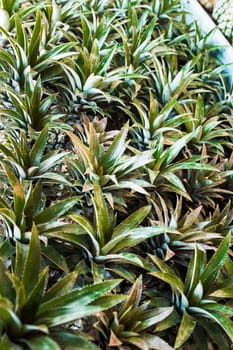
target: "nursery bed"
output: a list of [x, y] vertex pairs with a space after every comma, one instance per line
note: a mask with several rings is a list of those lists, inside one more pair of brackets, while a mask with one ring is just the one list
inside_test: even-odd
[[159, 350], [207, 350], [212, 349], [229, 350], [233, 342], [233, 134], [233, 89], [227, 78], [233, 76], [232, 48], [219, 30], [210, 36], [215, 25], [197, 1], [166, 0], [31, 0], [1, 0], [0, 13], [0, 56], [0, 189], [0, 350]]

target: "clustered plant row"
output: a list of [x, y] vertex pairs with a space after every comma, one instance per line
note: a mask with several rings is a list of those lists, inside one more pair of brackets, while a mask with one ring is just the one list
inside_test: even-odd
[[233, 268], [232, 255], [233, 209], [232, 202], [233, 176], [232, 89], [230, 77], [214, 56], [217, 47], [210, 44], [211, 33], [203, 35], [196, 23], [185, 25], [185, 15], [178, 0], [52, 0], [38, 1], [2, 0], [0, 14], [0, 221], [0, 350], [172, 350], [229, 350], [233, 339]]

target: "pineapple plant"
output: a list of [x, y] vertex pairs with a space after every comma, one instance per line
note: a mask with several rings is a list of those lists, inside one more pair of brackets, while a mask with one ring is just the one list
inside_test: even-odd
[[68, 171], [75, 182], [78, 193], [83, 194], [89, 197], [93, 189], [93, 185], [94, 181], [98, 181], [105, 194], [112, 206], [116, 205], [119, 207], [126, 207], [127, 195], [125, 199], [125, 193], [139, 193], [143, 195], [147, 195], [146, 188], [151, 185], [148, 181], [144, 180], [143, 171], [144, 166], [151, 162], [151, 158], [153, 151], [149, 150], [140, 153], [132, 148], [129, 150], [128, 143], [126, 139], [129, 131], [129, 127], [128, 123], [123, 126], [120, 131], [106, 131], [107, 123], [107, 119], [100, 121], [96, 118], [90, 123], [88, 118], [84, 118], [83, 129], [79, 128], [82, 139], [73, 133], [68, 132], [75, 149], [75, 153], [70, 157], [66, 159], [66, 163]]
[[48, 267], [41, 269], [40, 262], [40, 248], [38, 235], [35, 225], [32, 229], [31, 241], [29, 245], [25, 247], [22, 243], [17, 242], [15, 264], [11, 266], [11, 274], [8, 273], [7, 268], [2, 260], [0, 260], [1, 277], [0, 304], [1, 325], [0, 336], [0, 347], [2, 348], [22, 350], [26, 348], [32, 350], [38, 348], [45, 348], [58, 350], [76, 343], [76, 347], [96, 350], [99, 348], [86, 339], [78, 336], [71, 331], [65, 329], [62, 325], [80, 318], [85, 315], [90, 315], [103, 310], [124, 300], [124, 296], [116, 295], [104, 295], [119, 284], [120, 280], [116, 280], [108, 281], [94, 285], [84, 287], [84, 289], [73, 289], [77, 276], [76, 272], [69, 273], [50, 288], [46, 288], [48, 281]]
[[[166, 264], [156, 256], [150, 255], [151, 260], [159, 267], [159, 272], [152, 272], [152, 276], [156, 276], [164, 282], [169, 284], [169, 286], [172, 290], [170, 297], [170, 301], [171, 305], [175, 305], [177, 312], [171, 320], [170, 326], [166, 320], [161, 322], [158, 326], [157, 331], [178, 323], [179, 327], [175, 337], [174, 349], [182, 348], [186, 349], [186, 346], [182, 347], [189, 338], [193, 335], [195, 347], [203, 346], [204, 349], [208, 349], [209, 338], [221, 349], [227, 349], [232, 341], [233, 337], [233, 326], [231, 318], [233, 310], [230, 304], [229, 308], [223, 297], [219, 291], [225, 288], [228, 290], [228, 283], [218, 279], [221, 269], [224, 264], [232, 235], [228, 234], [223, 240], [207, 264], [205, 262], [204, 252], [196, 248], [189, 263], [185, 279], [181, 279], [176, 275], [171, 267]], [[231, 298], [231, 292], [225, 294], [226, 299]], [[198, 337], [206, 337], [206, 341], [198, 340]], [[226, 333], [227, 338], [224, 337], [222, 330]], [[219, 338], [214, 335], [217, 330]]]
[[99, 342], [101, 344], [106, 344], [117, 349], [129, 349], [133, 347], [136, 349], [148, 348], [153, 349], [163, 348], [165, 350], [171, 350], [172, 348], [158, 336], [153, 336], [150, 330], [158, 323], [166, 319], [173, 311], [172, 307], [151, 308], [148, 302], [142, 302], [143, 293], [143, 283], [142, 276], [140, 276], [133, 285], [127, 296], [127, 299], [122, 304], [119, 309], [111, 312], [101, 312], [98, 317], [98, 321], [93, 325], [97, 331]]
[[[224, 68], [215, 56], [216, 47], [211, 42], [212, 32], [203, 34], [197, 23], [186, 24], [179, 0], [83, 0], [48, 0], [40, 1], [2, 0], [0, 14], [0, 239], [0, 349], [19, 350], [37, 349], [76, 350], [172, 350], [229, 350], [232, 340], [233, 294], [232, 290], [233, 272], [232, 250], [233, 216], [232, 185], [233, 172], [232, 123], [233, 90]], [[229, 9], [222, 5], [230, 2], [216, 1], [214, 9]]]

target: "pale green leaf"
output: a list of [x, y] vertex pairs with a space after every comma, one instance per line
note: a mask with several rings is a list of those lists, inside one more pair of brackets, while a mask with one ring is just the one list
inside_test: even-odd
[[196, 322], [194, 318], [191, 316], [185, 311], [182, 318], [181, 323], [179, 327], [175, 342], [174, 349], [176, 349], [182, 346], [189, 338], [193, 332], [196, 326]]
[[233, 287], [227, 287], [229, 288], [224, 288], [218, 289], [211, 293], [210, 296], [214, 297], [223, 298], [233, 298]]
[[142, 335], [143, 340], [148, 344], [149, 348], [149, 349], [158, 350], [173, 350], [173, 347], [172, 347], [166, 342], [161, 338], [155, 335], [147, 334], [146, 335]]

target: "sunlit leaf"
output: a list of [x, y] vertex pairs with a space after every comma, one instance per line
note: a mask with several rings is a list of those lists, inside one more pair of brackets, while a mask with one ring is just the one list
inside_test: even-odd
[[176, 349], [182, 346], [188, 339], [191, 335], [194, 330], [195, 326], [196, 326], [196, 322], [192, 316], [191, 316], [186, 312], [184, 312], [179, 328], [175, 342], [174, 348]]

